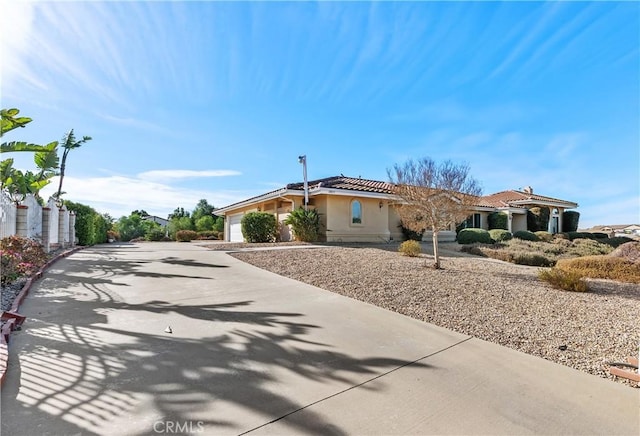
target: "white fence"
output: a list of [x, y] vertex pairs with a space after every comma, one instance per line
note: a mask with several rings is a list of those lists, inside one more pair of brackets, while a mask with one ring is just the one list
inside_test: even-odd
[[43, 208], [33, 196], [28, 196], [21, 204], [17, 205], [3, 196], [0, 202], [0, 238], [16, 235], [33, 239], [41, 243], [47, 252], [58, 248], [71, 246], [75, 244], [75, 214], [64, 207], [59, 210], [54, 201], [50, 200]]
[[0, 238], [7, 237], [16, 234], [16, 226], [17, 208], [15, 204], [8, 199], [2, 196], [0, 200]]

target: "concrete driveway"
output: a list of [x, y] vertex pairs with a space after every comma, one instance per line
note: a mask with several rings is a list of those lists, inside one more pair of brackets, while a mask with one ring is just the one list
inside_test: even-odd
[[409, 318], [252, 267], [224, 254], [186, 243], [108, 244], [83, 250], [55, 264], [32, 291], [21, 310], [29, 319], [11, 338], [9, 370], [2, 390], [2, 435], [71, 434], [138, 435], [161, 434], [320, 434], [638, 434], [640, 398], [638, 390]]

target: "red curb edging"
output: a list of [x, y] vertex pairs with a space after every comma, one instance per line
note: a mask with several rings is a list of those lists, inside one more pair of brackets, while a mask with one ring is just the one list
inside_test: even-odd
[[0, 386], [3, 384], [8, 366], [8, 346], [10, 335], [17, 327], [21, 326], [26, 319], [26, 317], [18, 313], [20, 306], [28, 294], [33, 283], [39, 279], [47, 269], [60, 259], [64, 258], [86, 247], [83, 246], [73, 248], [58, 255], [48, 261], [31, 277], [26, 281], [22, 289], [13, 302], [10, 311], [3, 311], [0, 316], [3, 320], [7, 320], [3, 326], [0, 333]]

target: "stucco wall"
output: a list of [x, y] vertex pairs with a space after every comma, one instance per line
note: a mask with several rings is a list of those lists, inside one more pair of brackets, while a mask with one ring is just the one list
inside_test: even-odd
[[[326, 222], [327, 228], [326, 235], [328, 242], [385, 242], [389, 240], [390, 234], [388, 221], [389, 217], [388, 204], [380, 199], [344, 196], [332, 196], [327, 198], [326, 203]], [[354, 200], [360, 201], [362, 208], [362, 224], [351, 224], [351, 205]], [[379, 206], [382, 201], [382, 207]]]

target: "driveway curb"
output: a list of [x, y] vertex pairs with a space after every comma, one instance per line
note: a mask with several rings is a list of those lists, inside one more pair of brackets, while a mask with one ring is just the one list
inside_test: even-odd
[[28, 279], [15, 299], [10, 310], [1, 312], [0, 318], [6, 321], [1, 330], [0, 335], [0, 387], [3, 384], [8, 366], [8, 345], [11, 333], [23, 324], [26, 318], [18, 312], [21, 304], [28, 294], [34, 282], [41, 278], [44, 272], [57, 261], [85, 248], [84, 246], [78, 246], [59, 254], [48, 261], [32, 276]]

